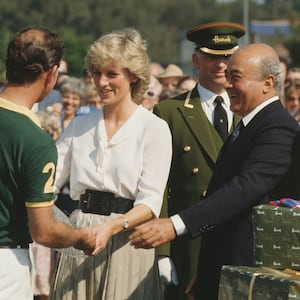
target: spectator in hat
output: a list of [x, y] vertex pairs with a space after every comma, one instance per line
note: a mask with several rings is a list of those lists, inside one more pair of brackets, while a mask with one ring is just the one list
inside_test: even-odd
[[[223, 140], [214, 125], [214, 112], [216, 105], [214, 101], [217, 96], [222, 96], [224, 101], [222, 105], [227, 115], [227, 130], [227, 135], [238, 122], [238, 118], [234, 117], [230, 109], [229, 98], [224, 88], [225, 74], [228, 58], [239, 48], [238, 40], [245, 32], [244, 27], [238, 24], [230, 23], [213, 23], [199, 26], [188, 31], [186, 35], [187, 39], [195, 43], [195, 50], [192, 56], [192, 60], [195, 68], [198, 72], [197, 85], [190, 91], [170, 99], [159, 102], [154, 108], [154, 113], [166, 120], [172, 132], [173, 146], [173, 157], [166, 195], [164, 201], [164, 209], [165, 215], [172, 215], [186, 208], [199, 202], [200, 197], [206, 194], [207, 187], [219, 152], [223, 144]], [[200, 238], [191, 241], [187, 235], [170, 242], [170, 253], [166, 246], [158, 250], [163, 257], [159, 261], [162, 280], [172, 284], [166, 287], [165, 293], [166, 299], [187, 299], [190, 288], [196, 276], [200, 242]], [[171, 274], [175, 274], [169, 266], [174, 262], [179, 284], [176, 285], [176, 278], [171, 279]], [[177, 68], [177, 75], [182, 77]], [[164, 257], [169, 254], [171, 259]], [[166, 71], [170, 70], [170, 66]], [[170, 270], [169, 274], [166, 270]]]
[[178, 66], [174, 64], [169, 64], [165, 69], [163, 72], [156, 76], [162, 85], [162, 87], [163, 91], [168, 90], [172, 91], [176, 90], [177, 85], [179, 80], [183, 77], [184, 77], [184, 74], [181, 68]]

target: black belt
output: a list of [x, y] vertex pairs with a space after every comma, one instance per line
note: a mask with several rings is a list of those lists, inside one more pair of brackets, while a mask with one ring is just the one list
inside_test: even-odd
[[115, 197], [113, 193], [107, 192], [90, 190], [86, 190], [85, 193], [80, 196], [79, 204], [79, 208], [85, 213], [91, 213], [103, 215], [109, 215], [113, 212], [114, 213], [119, 213], [123, 214], [129, 211], [133, 206], [133, 200], [125, 198], [119, 197]]
[[29, 247], [29, 245], [27, 244], [22, 245], [24, 244], [19, 245], [21, 244], [17, 245], [0, 245], [0, 249], [28, 249]]

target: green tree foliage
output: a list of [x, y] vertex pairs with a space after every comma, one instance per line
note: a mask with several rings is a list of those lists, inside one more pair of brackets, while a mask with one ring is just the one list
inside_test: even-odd
[[[4, 73], [4, 66], [5, 50], [9, 36], [14, 32], [29, 26], [43, 26], [59, 33], [64, 41], [66, 48], [65, 57], [69, 65], [69, 70], [72, 75], [81, 76], [84, 65], [84, 58], [89, 45], [104, 33], [127, 27], [133, 27], [140, 31], [143, 37], [147, 40], [150, 58], [163, 64], [174, 63], [180, 64], [179, 57], [179, 48], [180, 38], [184, 38], [184, 32], [188, 29], [203, 23], [218, 21], [229, 21], [243, 24], [243, 6], [244, 0], [227, 1], [215, 0], [117, 0], [110, 1], [98, 0], [55, 0], [51, 1], [41, 0], [5, 0], [0, 2], [1, 17], [0, 22], [0, 43], [1, 47], [0, 56], [0, 75]], [[249, 19], [263, 20], [281, 18], [289, 18], [293, 23], [299, 17], [300, 5], [300, 0], [265, 0], [265, 6], [261, 1], [249, 0]], [[289, 39], [290, 47], [292, 42]]]

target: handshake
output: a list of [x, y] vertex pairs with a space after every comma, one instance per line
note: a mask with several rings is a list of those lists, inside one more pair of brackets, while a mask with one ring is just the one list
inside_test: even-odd
[[[74, 238], [72, 244], [73, 245], [62, 245], [62, 248], [73, 246], [76, 250], [82, 250], [87, 255], [96, 255], [102, 251], [106, 246], [110, 238], [115, 234], [123, 230], [124, 219], [120, 218], [117, 220], [112, 220], [94, 227], [78, 228], [74, 228], [74, 224], [70, 220], [67, 215], [62, 212], [59, 208], [54, 205], [53, 215], [55, 220], [71, 227], [72, 227], [72, 234]], [[166, 218], [167, 219], [153, 219], [133, 228], [129, 238], [132, 246], [136, 248], [154, 248], [170, 241], [176, 237], [176, 233], [170, 219]]]
[[[108, 241], [114, 233], [113, 228], [109, 222], [94, 227], [76, 228], [75, 224], [73, 224], [71, 219], [61, 210], [57, 206], [53, 205], [53, 216], [56, 223], [60, 228], [55, 230], [60, 232], [63, 235], [60, 235], [61, 241], [57, 241], [53, 244], [48, 246], [57, 248], [58, 251], [69, 255], [70, 256], [80, 256], [84, 254], [92, 256], [95, 256], [105, 248]], [[82, 251], [76, 251], [75, 249], [80, 250]]]
[[[158, 247], [159, 246], [170, 241], [176, 237], [176, 234], [174, 228], [170, 219], [153, 219], [132, 229], [132, 232], [129, 237], [132, 246], [136, 248], [142, 248], [146, 249]], [[78, 229], [80, 236], [77, 242], [74, 246], [74, 248], [81, 250], [87, 255], [96, 255], [100, 252], [106, 247], [107, 243], [111, 237], [119, 231], [115, 225], [114, 227], [114, 221], [110, 221], [103, 224], [98, 225], [97, 227], [89, 228]]]

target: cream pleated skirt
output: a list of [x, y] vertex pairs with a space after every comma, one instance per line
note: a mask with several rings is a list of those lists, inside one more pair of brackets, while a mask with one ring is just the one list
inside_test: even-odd
[[[123, 231], [113, 237], [102, 252], [94, 257], [86, 256], [80, 251], [72, 249], [67, 249], [59, 252], [56, 263], [54, 275], [51, 286], [50, 296], [50, 300], [138, 300], [163, 300], [156, 258], [154, 249], [134, 249], [130, 244], [128, 238], [130, 231]], [[118, 214], [112, 214], [109, 216], [82, 213], [80, 210], [76, 210], [70, 217], [71, 222], [77, 227], [96, 226], [118, 216]]]

